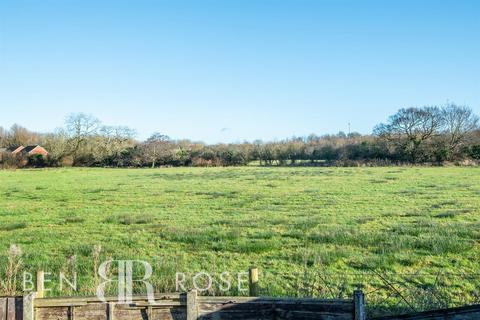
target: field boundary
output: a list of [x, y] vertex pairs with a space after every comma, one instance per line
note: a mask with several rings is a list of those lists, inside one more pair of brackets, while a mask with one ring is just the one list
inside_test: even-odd
[[[273, 298], [265, 297], [226, 297], [198, 296], [194, 290], [187, 293], [168, 293], [155, 295], [155, 304], [149, 303], [148, 297], [143, 295], [133, 296], [131, 302], [118, 302], [118, 297], [106, 297], [104, 302], [95, 296], [81, 297], [36, 298], [37, 293], [33, 292], [22, 297], [0, 297], [0, 320], [88, 320], [92, 319], [123, 320], [137, 319], [152, 320], [204, 320], [231, 319], [284, 320], [317, 319], [366, 320], [364, 293], [360, 290], [355, 290], [352, 299]], [[480, 305], [467, 306], [396, 315], [368, 318], [374, 320], [469, 320], [480, 319]]]
[[300, 299], [256, 297], [220, 297], [198, 296], [196, 290], [181, 294], [155, 294], [156, 304], [150, 304], [146, 296], [133, 296], [132, 301], [119, 303], [117, 297], [106, 297], [104, 302], [95, 297], [36, 298], [35, 291], [23, 297], [12, 297], [0, 298], [0, 320], [79, 320], [96, 319], [119, 320], [137, 319], [154, 320], [168, 320], [247, 319], [271, 320], [276, 319], [323, 319], [366, 320], [364, 296], [361, 290], [355, 290], [352, 299]]

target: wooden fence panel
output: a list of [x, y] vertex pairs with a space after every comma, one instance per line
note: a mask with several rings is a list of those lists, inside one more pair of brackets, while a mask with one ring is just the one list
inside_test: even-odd
[[108, 319], [108, 305], [99, 303], [97, 304], [93, 304], [80, 306], [70, 307], [71, 317], [68, 319], [73, 319], [77, 320], [84, 319], [99, 320], [103, 320]]
[[34, 319], [37, 320], [42, 320], [59, 319], [57, 320], [63, 319], [67, 320], [68, 318], [68, 307], [50, 307], [48, 308], [36, 308], [35, 312], [35, 316]]
[[280, 320], [307, 319], [321, 319], [354, 320], [354, 300], [328, 300], [306, 299], [284, 299], [262, 298], [249, 298], [221, 297], [217, 298], [213, 297], [199, 297], [198, 301], [199, 319], [203, 320], [216, 319], [260, 319], [271, 320], [276, 319]]
[[200, 320], [234, 320], [238, 319], [247, 320], [305, 320], [312, 319], [335, 320], [364, 320], [364, 318], [358, 318], [355, 313], [358, 306], [354, 299], [346, 300], [293, 299], [246, 297], [199, 297], [194, 291], [187, 294], [159, 295], [155, 296], [156, 304], [150, 304], [146, 296], [134, 296], [131, 303], [119, 303], [115, 297], [107, 297], [105, 301], [100, 301], [95, 297], [45, 298], [36, 298], [35, 293], [26, 296], [22, 298], [0, 298], [0, 320]]
[[[289, 299], [248, 297], [198, 297], [192, 292], [187, 295], [171, 294], [155, 296], [157, 305], [150, 305], [146, 296], [134, 296], [132, 303], [117, 303], [115, 297], [107, 298], [107, 303], [100, 301], [95, 297], [47, 298], [36, 299], [34, 293], [23, 297], [0, 298], [0, 320], [149, 320], [234, 320], [238, 319], [247, 320], [307, 320], [311, 319], [334, 320], [365, 320], [364, 301], [362, 292], [356, 292], [352, 300]], [[437, 310], [393, 316], [379, 317], [371, 320], [469, 320], [480, 319], [480, 305]]]
[[198, 319], [204, 320], [215, 319], [265, 319], [272, 320], [274, 317], [274, 305], [271, 301], [265, 302], [260, 301], [256, 302], [236, 303], [227, 301], [223, 303], [216, 302], [212, 303], [206, 302], [208, 303], [200, 302], [199, 305], [199, 315]]

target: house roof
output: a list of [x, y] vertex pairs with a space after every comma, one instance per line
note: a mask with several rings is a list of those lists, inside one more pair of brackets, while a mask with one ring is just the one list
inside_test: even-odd
[[31, 146], [26, 146], [22, 151], [26, 152], [27, 153], [28, 153], [34, 149], [38, 147], [38, 145], [29, 145]]
[[0, 152], [8, 152], [17, 154], [18, 153], [29, 153], [36, 149], [36, 148], [40, 148], [46, 151], [47, 150], [43, 149], [40, 145], [30, 145], [25, 147], [21, 146], [13, 146], [6, 148], [0, 148]]
[[21, 147], [23, 146], [17, 145], [13, 145], [15, 146], [11, 146], [7, 148], [6, 149], [6, 150], [12, 152], [16, 150]]

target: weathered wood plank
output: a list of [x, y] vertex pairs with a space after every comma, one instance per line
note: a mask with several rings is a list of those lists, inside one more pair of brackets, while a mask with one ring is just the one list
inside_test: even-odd
[[181, 319], [186, 320], [186, 315], [185, 311], [181, 312], [175, 309], [152, 309], [150, 315], [147, 307], [142, 309], [115, 309], [115, 320], [125, 320], [140, 319], [145, 320], [149, 319], [162, 320], [174, 320]]
[[254, 303], [256, 304], [248, 303], [242, 303], [238, 304], [236, 303], [222, 304], [218, 304], [202, 303], [198, 305], [198, 309], [200, 313], [206, 313], [210, 312], [234, 310], [237, 311], [256, 311], [267, 310], [271, 311], [274, 307], [274, 303], [269, 302], [267, 303]]
[[0, 298], [0, 320], [6, 320], [7, 314], [7, 298]]
[[[87, 319], [98, 320], [104, 320], [107, 318], [106, 311], [106, 304], [101, 304], [96, 303], [94, 304], [89, 304], [81, 306], [68, 307], [70, 311], [69, 317], [72, 316], [77, 320], [83, 320]], [[71, 309], [74, 308], [74, 310]]]
[[70, 307], [87, 305], [88, 304], [87, 302], [83, 302], [77, 301], [79, 302], [74, 302], [64, 301], [66, 302], [60, 301], [43, 301], [41, 302], [36, 302], [35, 304], [35, 308], [42, 308], [61, 307]]
[[[42, 306], [43, 303], [51, 302], [55, 301], [59, 301], [63, 303], [68, 302], [75, 303], [73, 302], [100, 303], [104, 303], [95, 296], [81, 297], [68, 297], [46, 298], [39, 298], [38, 295], [36, 300], [35, 298], [35, 306]], [[181, 301], [181, 294], [155, 294], [154, 297], [156, 301], [169, 301], [167, 300], [176, 301]], [[138, 295], [132, 297], [132, 301], [147, 301], [149, 296], [144, 295]], [[117, 296], [109, 296], [104, 298], [106, 302], [117, 302], [118, 298]]]
[[6, 319], [9, 320], [15, 320], [16, 318], [16, 298], [8, 298], [7, 301], [7, 315]]
[[153, 312], [153, 320], [186, 320], [187, 318], [186, 309], [184, 308], [178, 308], [174, 307], [176, 308], [164, 309], [154, 309]]
[[34, 320], [35, 317], [34, 302], [36, 296], [36, 292], [32, 292], [23, 297], [23, 320]]
[[222, 304], [216, 303], [199, 303], [199, 310], [203, 312], [212, 311], [210, 312], [226, 309], [251, 310], [273, 308], [274, 306], [279, 309], [288, 310], [304, 311], [317, 312], [329, 312], [348, 313], [353, 314], [354, 310], [353, 303], [347, 304], [334, 304], [330, 305], [326, 304], [294, 303], [288, 303], [284, 302], [278, 303], [272, 302], [258, 302], [254, 303], [250, 302], [244, 303], [226, 303]]
[[147, 301], [138, 301], [130, 304], [116, 304], [119, 305], [126, 305], [133, 308], [141, 308], [148, 307], [157, 308], [174, 307], [185, 306], [185, 303], [183, 303], [179, 301], [157, 301], [153, 304], [151, 304]]
[[62, 307], [42, 308], [37, 310], [37, 320], [65, 320], [72, 319], [72, 315], [75, 320], [103, 320], [107, 319], [124, 320], [145, 320], [149, 319], [160, 320], [186, 320], [186, 311], [185, 307], [165, 308], [151, 309], [150, 318], [149, 317], [148, 307], [144, 308], [132, 309], [125, 305], [116, 305], [116, 308], [107, 309], [107, 304], [93, 303], [75, 307], [73, 315], [70, 311], [71, 307]]
[[36, 309], [35, 314], [35, 320], [50, 320], [54, 319], [57, 320], [67, 320], [68, 318], [68, 307], [53, 307], [51, 308], [44, 308]]
[[198, 314], [197, 295], [197, 290], [193, 290], [187, 293], [187, 312], [186, 310], [187, 316], [187, 320], [197, 320], [198, 318]]
[[15, 300], [15, 309], [16, 317], [15, 319], [19, 320], [23, 320], [23, 305], [24, 301], [23, 297], [16, 297]]
[[205, 302], [203, 303], [228, 302], [235, 302], [239, 303], [250, 302], [265, 302], [274, 301], [277, 303], [285, 302], [290, 303], [300, 302], [305, 303], [328, 304], [334, 303], [345, 304], [352, 304], [353, 300], [349, 299], [326, 299], [304, 298], [300, 299], [292, 298], [279, 298], [257, 297], [227, 297], [229, 296], [218, 297], [200, 296], [196, 299], [198, 299], [199, 303]]

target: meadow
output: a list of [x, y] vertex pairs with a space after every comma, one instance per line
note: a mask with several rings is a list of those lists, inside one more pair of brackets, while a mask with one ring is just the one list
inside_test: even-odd
[[[246, 271], [252, 264], [260, 268], [261, 295], [333, 297], [348, 296], [355, 287], [362, 287], [370, 303], [377, 309], [424, 309], [436, 306], [448, 306], [479, 302], [480, 204], [480, 168], [458, 167], [308, 168], [262, 167], [227, 168], [95, 169], [91, 168], [0, 171], [0, 276], [5, 279], [9, 248], [13, 243], [22, 250], [17, 286], [20, 291], [22, 271], [34, 272], [40, 269], [54, 273], [78, 274], [78, 292], [60, 292], [53, 280], [51, 295], [68, 294], [92, 294], [98, 279], [93, 270], [106, 259], [140, 259], [150, 262], [154, 269], [153, 282], [157, 291], [175, 291], [175, 272], [193, 274], [202, 270], [217, 275], [225, 271], [235, 274]], [[227, 294], [243, 294], [234, 285]], [[204, 294], [221, 294], [217, 287]]]

